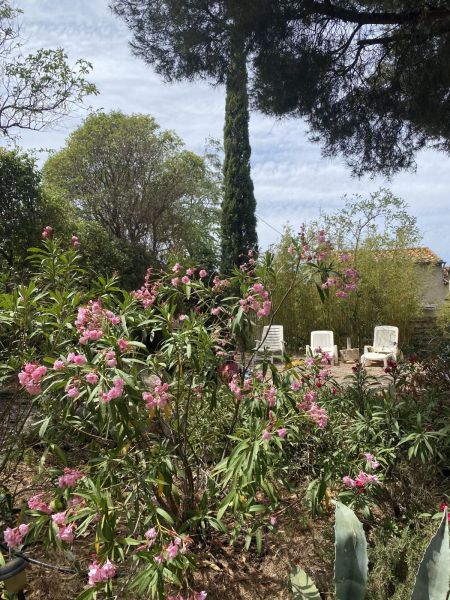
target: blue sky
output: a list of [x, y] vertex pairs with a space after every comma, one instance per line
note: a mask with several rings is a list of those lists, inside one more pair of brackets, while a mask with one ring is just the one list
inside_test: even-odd
[[[417, 217], [424, 244], [429, 246], [445, 260], [450, 261], [450, 158], [443, 154], [429, 150], [419, 153], [417, 173], [402, 173], [389, 182], [380, 179], [353, 179], [343, 161], [321, 158], [320, 146], [308, 142], [305, 124], [299, 120], [287, 119], [280, 121], [254, 112], [251, 116], [250, 130], [252, 150], [252, 169], [257, 205], [259, 239], [262, 247], [274, 242], [286, 222], [296, 227], [317, 217], [320, 210], [337, 210], [343, 203], [343, 196], [357, 193], [365, 195], [382, 187], [389, 187], [409, 204], [410, 212]], [[166, 84], [147, 66], [132, 55], [128, 46], [129, 33], [125, 27], [109, 10], [107, 0], [16, 0], [16, 4], [24, 10], [22, 33], [27, 39], [26, 50], [62, 47], [68, 52], [70, 59], [83, 58], [93, 63], [92, 79], [100, 90], [100, 96], [88, 100], [93, 109], [119, 109], [126, 113], [145, 113], [153, 115], [162, 127], [175, 130], [192, 150], [202, 153], [207, 137], [222, 138], [224, 99], [224, 88], [208, 86], [205, 82]], [[80, 112], [65, 119], [56, 130], [41, 132], [23, 132], [20, 142], [25, 148], [56, 149], [62, 146], [66, 137], [82, 120], [84, 113]]]

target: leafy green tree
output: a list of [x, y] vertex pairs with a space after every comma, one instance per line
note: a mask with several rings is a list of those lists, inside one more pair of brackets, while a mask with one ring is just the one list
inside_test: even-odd
[[42, 228], [45, 224], [48, 212], [42, 192], [40, 174], [36, 167], [35, 160], [30, 156], [17, 150], [8, 151], [0, 148], [0, 265], [2, 261], [9, 268], [17, 266], [26, 254], [26, 248], [36, 244], [39, 239]]
[[[125, 115], [120, 112], [91, 114], [80, 127], [70, 135], [65, 147], [48, 159], [43, 169], [45, 185], [77, 209], [79, 218], [99, 224], [109, 237], [119, 242], [126, 255], [134, 254], [131, 267], [136, 268], [137, 256], [142, 256], [142, 269], [149, 265], [164, 262], [169, 254], [177, 253], [198, 258], [199, 248], [203, 248], [209, 258], [216, 253], [218, 220], [218, 206], [221, 196], [221, 190], [216, 171], [208, 164], [208, 160], [186, 150], [180, 138], [170, 131], [162, 131], [152, 117], [144, 115]], [[193, 252], [195, 236], [202, 240]]]
[[0, 0], [0, 133], [10, 136], [16, 129], [27, 129], [40, 130], [55, 123], [88, 95], [97, 93], [96, 87], [85, 79], [93, 67], [85, 60], [77, 60], [73, 68], [68, 62], [64, 50], [39, 49], [36, 53], [24, 57], [21, 53], [22, 40], [18, 19], [21, 11], [10, 4], [9, 0]]
[[253, 185], [250, 174], [250, 148], [248, 126], [247, 60], [251, 52], [252, 36], [257, 12], [251, 2], [239, 0], [217, 2], [212, 4], [197, 0], [187, 3], [181, 3], [177, 0], [112, 0], [110, 4], [115, 13], [123, 18], [133, 33], [132, 49], [135, 54], [151, 65], [167, 80], [193, 79], [197, 77], [212, 79], [215, 83], [225, 83], [227, 90], [224, 141], [225, 158], [224, 167], [224, 180], [225, 192], [222, 221], [222, 266], [226, 270], [242, 262], [242, 256], [257, 243], [255, 208]]
[[256, 224], [256, 203], [253, 191], [253, 184], [250, 173], [250, 163], [249, 122], [247, 82], [246, 57], [241, 45], [237, 40], [237, 47], [232, 55], [228, 72], [224, 136], [225, 159], [224, 166], [224, 199], [222, 207], [222, 270], [229, 273], [235, 265], [241, 264], [247, 260], [248, 251], [256, 247], [257, 243]]
[[[360, 278], [356, 292], [345, 299], [340, 299], [330, 290], [329, 296], [322, 302], [317, 291], [305, 286], [298, 286], [278, 314], [278, 322], [284, 325], [288, 345], [295, 351], [309, 342], [310, 331], [318, 329], [332, 329], [340, 346], [344, 345], [347, 337], [351, 337], [354, 346], [360, 346], [371, 341], [374, 326], [382, 324], [396, 325], [400, 328], [401, 343], [408, 342], [412, 331], [412, 323], [415, 317], [419, 316], [421, 303], [421, 285], [419, 271], [408, 253], [406, 248], [416, 245], [420, 239], [415, 218], [408, 214], [406, 203], [387, 190], [380, 190], [367, 198], [355, 197], [347, 199], [343, 209], [331, 214], [322, 214], [319, 222], [313, 223], [311, 227], [312, 232], [323, 226], [334, 242], [335, 253], [332, 259], [333, 265], [340, 270], [347, 268], [357, 268]], [[277, 279], [272, 294], [276, 303], [286, 291], [290, 276], [292, 259], [287, 250], [293, 233], [288, 230], [274, 250]]]

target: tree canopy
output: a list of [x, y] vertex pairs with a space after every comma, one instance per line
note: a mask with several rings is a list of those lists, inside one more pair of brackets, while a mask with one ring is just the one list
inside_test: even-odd
[[12, 267], [19, 257], [23, 256], [27, 247], [34, 245], [39, 238], [45, 212], [45, 207], [42, 196], [40, 184], [40, 175], [36, 168], [34, 159], [28, 155], [15, 150], [11, 151], [0, 149], [0, 262], [5, 261], [8, 267]]
[[61, 49], [41, 49], [24, 57], [21, 53], [23, 41], [18, 20], [21, 11], [11, 6], [9, 0], [0, 0], [0, 132], [4, 135], [11, 135], [16, 129], [27, 129], [40, 130], [49, 125], [53, 124], [68, 113], [73, 106], [79, 104], [85, 96], [96, 93], [96, 87], [85, 79], [92, 67], [89, 62], [79, 59], [73, 67], [68, 62], [66, 53]]
[[124, 18], [133, 32], [132, 49], [168, 80], [195, 77], [210, 78], [217, 83], [224, 82], [230, 60], [230, 42], [232, 33], [237, 28], [244, 39], [251, 70], [250, 90], [254, 107], [276, 116], [292, 115], [307, 118], [313, 139], [321, 142], [326, 156], [343, 155], [355, 174], [380, 172], [388, 175], [401, 169], [414, 167], [414, 156], [419, 149], [432, 145], [448, 152], [450, 148], [449, 90], [450, 84], [450, 3], [446, 0], [286, 0], [264, 0], [256, 3], [249, 0], [195, 0], [181, 3], [177, 0], [111, 0], [112, 9]]
[[255, 53], [254, 93], [256, 105], [264, 111], [277, 115], [305, 116], [311, 128], [313, 139], [322, 141], [326, 155], [342, 154], [356, 174], [381, 172], [387, 174], [413, 166], [416, 152], [429, 144], [448, 152], [450, 148], [450, 2], [440, 0], [332, 0], [304, 0], [300, 2], [286, 0], [277, 3], [278, 27], [272, 27], [269, 40], [264, 30], [260, 36]]
[[185, 254], [200, 261], [205, 254], [210, 260], [215, 251], [218, 216], [217, 206], [220, 201], [221, 187], [216, 172], [205, 159], [185, 149], [182, 141], [174, 132], [161, 130], [152, 117], [145, 115], [126, 115], [120, 112], [91, 114], [81, 126], [70, 135], [65, 147], [48, 159], [43, 169], [46, 186], [54, 192], [59, 193], [78, 209], [80, 216], [86, 220], [99, 223], [108, 233], [125, 244], [145, 249], [152, 261], [164, 261], [169, 253]]

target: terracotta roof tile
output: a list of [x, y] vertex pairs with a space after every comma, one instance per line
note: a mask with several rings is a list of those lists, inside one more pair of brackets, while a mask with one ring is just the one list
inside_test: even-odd
[[434, 264], [439, 264], [444, 262], [437, 254], [427, 247], [418, 247], [414, 248], [410, 248], [406, 249], [407, 254], [417, 263]]

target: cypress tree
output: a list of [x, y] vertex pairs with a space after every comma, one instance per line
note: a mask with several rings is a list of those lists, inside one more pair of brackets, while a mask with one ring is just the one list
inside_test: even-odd
[[250, 171], [250, 161], [251, 149], [249, 139], [249, 118], [246, 55], [242, 38], [236, 34], [231, 41], [231, 53], [226, 84], [226, 95], [224, 137], [225, 158], [224, 163], [224, 199], [222, 205], [222, 219], [221, 223], [222, 245], [222, 270], [229, 273], [235, 265], [239, 265], [245, 262], [248, 251], [257, 247], [256, 219], [256, 203]]

